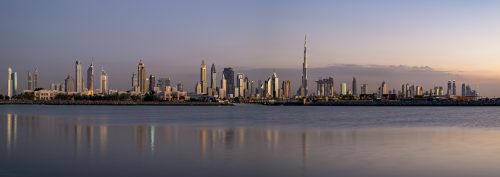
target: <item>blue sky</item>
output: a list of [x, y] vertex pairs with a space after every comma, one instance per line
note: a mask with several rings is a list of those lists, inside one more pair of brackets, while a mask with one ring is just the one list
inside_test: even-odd
[[[500, 19], [500, 1], [407, 1], [403, 0], [391, 1], [243, 1], [236, 0], [188, 1], [93, 1], [51, 0], [43, 1], [5, 0], [0, 3], [0, 73], [6, 73], [7, 65], [13, 66], [19, 73], [21, 88], [24, 88], [25, 73], [36, 66], [42, 74], [42, 83], [47, 86], [53, 82], [60, 82], [69, 74], [73, 75], [73, 65], [76, 58], [80, 58], [87, 66], [91, 61], [98, 67], [102, 66], [110, 73], [111, 88], [128, 89], [130, 77], [136, 66], [139, 58], [143, 58], [150, 72], [160, 77], [170, 77], [185, 81], [188, 88], [196, 82], [197, 68], [203, 58], [209, 63], [214, 62], [219, 69], [228, 66], [246, 68], [292, 68], [301, 66], [303, 35], [308, 33], [310, 66], [317, 67], [341, 64], [429, 66], [438, 70], [455, 72], [472, 78], [468, 82], [489, 78], [498, 79], [500, 75], [495, 66], [500, 66]], [[4, 84], [4, 77], [0, 77], [0, 82]]]

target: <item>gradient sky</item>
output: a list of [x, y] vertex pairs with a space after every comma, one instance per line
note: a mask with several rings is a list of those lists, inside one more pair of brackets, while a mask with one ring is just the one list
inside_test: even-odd
[[[343, 64], [427, 66], [440, 71], [461, 75], [473, 84], [491, 87], [488, 92], [482, 92], [487, 96], [500, 96], [500, 85], [491, 82], [500, 82], [500, 25], [500, 1], [424, 0], [383, 0], [309, 1], [277, 0], [273, 1], [255, 0], [199, 0], [165, 1], [87, 0], [83, 1], [57, 0], [2, 0], [0, 6], [0, 73], [6, 73], [9, 65], [19, 73], [19, 83], [21, 90], [26, 88], [26, 73], [36, 66], [40, 69], [42, 86], [47, 87], [53, 82], [62, 82], [67, 74], [74, 75], [73, 66], [76, 58], [80, 58], [88, 68], [92, 56], [95, 66], [103, 66], [110, 76], [111, 89], [129, 89], [131, 73], [135, 70], [139, 58], [143, 58], [149, 72], [161, 77], [170, 77], [177, 81], [183, 81], [188, 89], [192, 89], [197, 79], [199, 64], [203, 58], [209, 63], [215, 63], [219, 72], [226, 66], [238, 68], [301, 68], [303, 36], [308, 33], [309, 63], [312, 68]], [[6, 75], [0, 78], [0, 92], [5, 93]], [[400, 83], [394, 83], [392, 87], [399, 88]], [[255, 80], [265, 78], [249, 78]]]

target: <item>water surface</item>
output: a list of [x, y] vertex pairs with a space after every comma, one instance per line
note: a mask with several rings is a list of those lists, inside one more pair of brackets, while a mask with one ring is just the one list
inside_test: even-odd
[[494, 107], [297, 107], [242, 105], [232, 107], [222, 106], [49, 106], [36, 105], [0, 105], [0, 176], [62, 176], [66, 177], [95, 176], [256, 176], [465, 176], [500, 176], [500, 129], [500, 108]]

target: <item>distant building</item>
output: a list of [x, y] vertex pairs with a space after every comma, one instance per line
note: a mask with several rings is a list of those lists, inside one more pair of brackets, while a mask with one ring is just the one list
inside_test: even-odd
[[83, 92], [83, 80], [82, 69], [82, 65], [80, 61], [78, 60], [77, 59], [75, 66], [75, 86], [76, 92], [81, 93]]
[[27, 90], [33, 91], [34, 90], [33, 85], [33, 76], [31, 72], [28, 72], [27, 85]]
[[151, 74], [149, 77], [149, 86], [148, 84], [149, 88], [148, 89], [150, 92], [155, 91], [155, 87], [157, 87], [156, 78], [155, 76]]
[[7, 96], [11, 98], [12, 98], [13, 94], [13, 87], [12, 74], [12, 70], [10, 66], [8, 69], [8, 73], [7, 88]]
[[65, 80], [65, 87], [64, 91], [67, 93], [71, 93], [76, 91], [75, 88], [74, 79], [69, 75], [68, 75]]
[[216, 79], [216, 69], [214, 64], [212, 64], [211, 69], [211, 79], [210, 88], [213, 90], [215, 90], [217, 86], [215, 85], [217, 85], [216, 82], [217, 82]]
[[207, 84], [206, 69], [206, 65], [204, 60], [202, 60], [202, 63], [200, 69], [200, 81], [201, 87], [202, 89], [200, 94], [207, 94], [207, 88], [208, 88]]
[[287, 99], [292, 98], [292, 93], [291, 82], [290, 80], [286, 80], [282, 82], [282, 97], [283, 99]]
[[346, 82], [342, 82], [341, 87], [341, 95], [343, 96], [347, 95], [347, 83]]
[[242, 73], [238, 73], [237, 76], [237, 84], [235, 90], [235, 97], [244, 97], [245, 90], [245, 86], [244, 75]]
[[145, 65], [142, 61], [141, 59], [137, 67], [137, 72], [138, 86], [139, 90], [138, 90], [141, 94], [145, 94], [148, 89], [147, 80], [147, 74], [146, 70]]
[[106, 72], [102, 69], [100, 79], [100, 88], [101, 94], [108, 94], [109, 92], [108, 80], [108, 76]]
[[132, 79], [131, 78], [132, 84], [132, 91], [135, 93], [140, 93], [139, 82], [138, 76], [137, 76], [136, 72], [133, 72]]
[[352, 86], [352, 95], [354, 96], [358, 96], [357, 83], [356, 79], [357, 78], [353, 77]]
[[364, 95], [368, 94], [367, 88], [368, 90], [367, 86], [368, 88], [367, 84], [362, 84], [361, 87], [361, 94]]
[[321, 97], [334, 97], [334, 79], [331, 77], [330, 77], [326, 79], [321, 79], [317, 81], [316, 80], [317, 86], [317, 92], [316, 94]]
[[271, 90], [272, 88], [271, 97], [274, 98], [279, 98], [280, 94], [279, 89], [279, 78], [278, 78], [276, 73], [274, 71], [273, 74], [271, 78]]
[[234, 70], [231, 68], [224, 68], [223, 73], [224, 78], [226, 79], [227, 85], [226, 89], [226, 93], [228, 97], [232, 95], [233, 97], [235, 94], [235, 83]]
[[92, 62], [87, 71], [87, 89], [88, 95], [93, 95], [94, 93], [94, 67]]
[[33, 90], [38, 89], [36, 88], [40, 88], [38, 87], [39, 75], [38, 68], [35, 68], [35, 70], [33, 76]]

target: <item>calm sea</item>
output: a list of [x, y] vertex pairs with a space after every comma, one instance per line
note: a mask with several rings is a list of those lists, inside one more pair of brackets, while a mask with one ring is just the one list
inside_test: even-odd
[[34, 176], [42, 177], [159, 176], [183, 177], [188, 176], [218, 177], [299, 176], [337, 176], [341, 177], [360, 176], [390, 177], [395, 176], [500, 176], [500, 107], [299, 107], [245, 105], [229, 106], [72, 106], [15, 105], [0, 105], [0, 177]]

